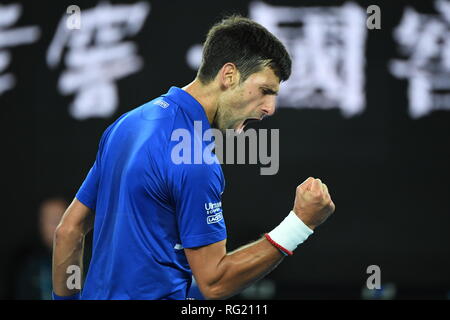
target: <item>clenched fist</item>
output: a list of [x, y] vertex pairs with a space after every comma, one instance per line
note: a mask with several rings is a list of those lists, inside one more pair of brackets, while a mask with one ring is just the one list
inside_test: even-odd
[[335, 210], [335, 206], [331, 198], [327, 186], [319, 179], [315, 179], [310, 177], [296, 188], [296, 195], [293, 210], [296, 214], [310, 229], [314, 229], [325, 221]]

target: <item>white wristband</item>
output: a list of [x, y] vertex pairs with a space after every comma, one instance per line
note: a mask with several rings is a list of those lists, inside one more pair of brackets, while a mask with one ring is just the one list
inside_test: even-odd
[[292, 210], [289, 214], [279, 225], [266, 235], [266, 238], [274, 245], [282, 251], [287, 254], [292, 255], [297, 246], [305, 241], [313, 232]]

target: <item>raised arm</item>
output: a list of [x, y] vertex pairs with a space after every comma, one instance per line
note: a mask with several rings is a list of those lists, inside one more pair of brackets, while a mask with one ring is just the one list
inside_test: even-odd
[[71, 296], [78, 293], [79, 289], [69, 289], [67, 285], [67, 279], [71, 274], [67, 273], [69, 266], [76, 266], [80, 268], [82, 276], [84, 237], [93, 228], [94, 215], [91, 210], [77, 199], [75, 198], [65, 212], [55, 232], [53, 250], [53, 272], [52, 277], [54, 293], [60, 297]]
[[330, 197], [327, 186], [318, 179], [309, 178], [297, 188], [293, 212], [296, 214], [291, 214], [276, 228], [268, 235], [231, 253], [226, 252], [226, 240], [209, 245], [195, 248], [185, 248], [185, 253], [197, 283], [204, 296], [208, 299], [224, 299], [236, 294], [271, 272], [299, 243], [308, 237], [303, 234], [305, 231], [309, 235], [315, 228], [326, 220], [335, 210], [335, 206]]

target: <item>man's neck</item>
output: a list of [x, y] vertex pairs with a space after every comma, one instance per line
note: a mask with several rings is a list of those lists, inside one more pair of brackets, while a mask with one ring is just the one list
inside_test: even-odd
[[217, 111], [218, 103], [218, 97], [220, 93], [220, 89], [216, 87], [213, 83], [207, 85], [203, 85], [197, 78], [189, 84], [182, 88], [184, 90], [197, 100], [202, 106], [207, 116], [209, 123], [212, 124]]

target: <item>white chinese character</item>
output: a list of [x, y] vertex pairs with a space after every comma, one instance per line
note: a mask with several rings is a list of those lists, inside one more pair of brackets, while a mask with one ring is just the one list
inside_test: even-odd
[[[75, 118], [81, 120], [91, 117], [109, 117], [116, 111], [118, 104], [118, 95], [115, 81], [119, 79], [139, 71], [143, 65], [142, 59], [137, 53], [137, 45], [131, 41], [124, 41], [124, 38], [136, 35], [142, 28], [150, 9], [149, 3], [141, 2], [134, 4], [111, 4], [102, 2], [94, 8], [81, 11], [82, 24], [80, 29], [67, 28], [67, 15], [63, 16], [47, 53], [47, 64], [54, 69], [62, 60], [67, 68], [60, 76], [58, 84], [60, 93], [64, 95], [75, 94], [75, 99], [70, 107], [70, 114]], [[67, 48], [64, 59], [62, 59], [65, 47]]]
[[39, 28], [35, 26], [12, 28], [13, 26], [18, 20], [22, 12], [22, 8], [20, 4], [11, 4], [7, 5], [0, 5], [0, 95], [13, 88], [16, 82], [15, 77], [12, 73], [4, 73], [10, 64], [11, 62], [11, 53], [6, 49], [13, 47], [33, 43], [39, 38], [40, 32]]
[[344, 116], [349, 117], [359, 114], [364, 110], [365, 104], [364, 82], [365, 44], [367, 31], [365, 10], [354, 3], [347, 3], [340, 7], [299, 7], [271, 6], [258, 1], [250, 4], [249, 17], [263, 25], [284, 43], [292, 58], [292, 74], [280, 92], [278, 103], [281, 107], [308, 108], [318, 108], [327, 109], [336, 107], [340, 109]]
[[435, 2], [435, 7], [439, 14], [426, 14], [418, 13], [412, 8], [406, 8], [399, 26], [394, 30], [394, 37], [400, 46], [400, 53], [408, 60], [397, 59], [391, 62], [390, 67], [392, 74], [400, 78], [408, 79], [409, 114], [413, 118], [423, 117], [434, 110], [445, 109], [450, 111], [450, 2], [441, 0]]

